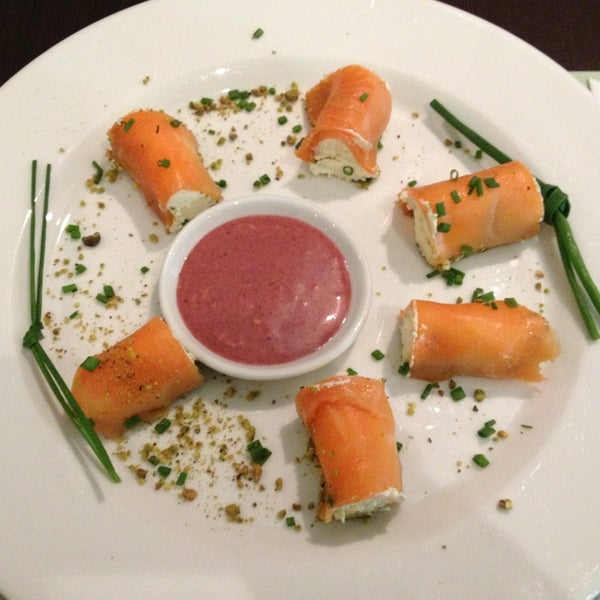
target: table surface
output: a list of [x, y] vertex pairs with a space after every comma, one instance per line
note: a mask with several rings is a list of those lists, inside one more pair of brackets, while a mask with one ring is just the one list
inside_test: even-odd
[[[572, 2], [563, 0], [443, 0], [448, 4], [467, 11], [497, 25], [521, 38], [540, 50], [569, 71], [600, 71], [600, 2], [596, 0], [577, 0]], [[141, 0], [88, 0], [76, 4], [71, 0], [7, 0], [0, 2], [0, 85], [43, 52], [73, 33], [119, 10], [138, 4]]]

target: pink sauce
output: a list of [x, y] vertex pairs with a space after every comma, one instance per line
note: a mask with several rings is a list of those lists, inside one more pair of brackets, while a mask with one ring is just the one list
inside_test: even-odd
[[246, 364], [269, 365], [285, 363], [309, 354], [327, 342], [340, 328], [347, 315], [351, 294], [350, 278], [346, 262], [338, 247], [324, 234], [314, 227], [298, 219], [274, 215], [258, 215], [235, 219], [216, 228], [199, 241], [186, 260], [179, 276], [177, 295], [178, 307], [184, 321], [194, 336], [207, 347], [220, 356]]

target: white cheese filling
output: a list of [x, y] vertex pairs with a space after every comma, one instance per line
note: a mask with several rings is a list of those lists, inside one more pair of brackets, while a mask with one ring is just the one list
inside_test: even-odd
[[198, 191], [190, 190], [180, 190], [171, 196], [167, 205], [167, 209], [173, 214], [173, 222], [169, 229], [171, 233], [179, 231], [183, 226], [201, 212], [217, 203], [214, 199]]

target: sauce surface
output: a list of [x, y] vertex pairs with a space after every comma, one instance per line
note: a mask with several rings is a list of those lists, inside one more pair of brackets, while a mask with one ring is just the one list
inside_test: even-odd
[[350, 277], [345, 259], [338, 247], [322, 232], [299, 219], [275, 215], [257, 215], [234, 219], [217, 227], [199, 241], [186, 260], [179, 276], [177, 291], [178, 308], [189, 330], [201, 343], [222, 357], [246, 364], [265, 365], [281, 364], [308, 355], [328, 341], [339, 329], [347, 316], [351, 295]]

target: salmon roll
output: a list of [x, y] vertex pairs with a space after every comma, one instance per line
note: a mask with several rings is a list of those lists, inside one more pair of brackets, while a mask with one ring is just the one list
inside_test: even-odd
[[560, 351], [558, 339], [546, 319], [539, 314], [511, 300], [486, 303], [479, 301], [456, 304], [448, 304], [422, 300], [412, 300], [401, 313], [401, 360], [408, 368], [408, 376], [436, 383], [459, 375], [501, 379], [513, 379], [533, 382], [542, 381], [541, 363], [555, 359]]
[[71, 390], [86, 416], [93, 421], [95, 430], [100, 434], [110, 438], [121, 436], [125, 429], [124, 422], [137, 415], [144, 420], [151, 420], [176, 399], [200, 386], [203, 382], [203, 378], [193, 361], [178, 341], [174, 338], [165, 322], [158, 317], [154, 317], [135, 332], [105, 351], [85, 361], [78, 368], [74, 376]]
[[111, 148], [108, 155], [130, 175], [140, 189], [149, 205], [165, 226], [168, 232], [176, 232], [187, 222], [204, 210], [222, 199], [221, 191], [206, 169], [199, 154], [198, 142], [193, 133], [180, 121], [159, 110], [137, 110], [126, 115], [112, 126], [108, 133]]
[[328, 75], [307, 92], [305, 101], [307, 117], [312, 128], [296, 150], [296, 156], [309, 164], [309, 169], [315, 174], [333, 175], [347, 180], [360, 181], [376, 178], [380, 172], [377, 162], [377, 156], [379, 141], [390, 120], [392, 104], [392, 99], [387, 83], [376, 74], [359, 65], [348, 65]]
[[426, 261], [433, 267], [441, 270], [449, 268], [452, 262], [476, 252], [480, 252], [490, 248], [522, 241], [535, 236], [539, 232], [544, 213], [543, 198], [536, 180], [529, 170], [520, 162], [512, 161], [476, 173], [423, 186], [405, 188], [398, 194], [398, 200], [405, 212], [414, 216], [415, 241]]
[[391, 408], [382, 381], [359, 376], [336, 376], [301, 388], [295, 399], [297, 412], [309, 432], [323, 476], [323, 485], [317, 517], [326, 523], [334, 519], [344, 522], [348, 518], [366, 516], [400, 502], [402, 494], [401, 468], [395, 435], [396, 426]]

